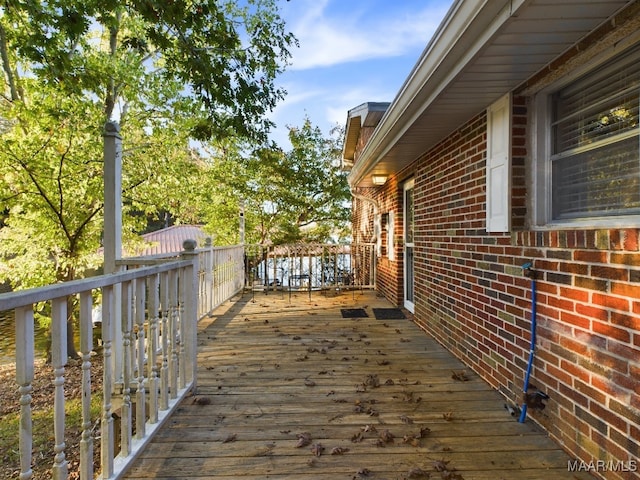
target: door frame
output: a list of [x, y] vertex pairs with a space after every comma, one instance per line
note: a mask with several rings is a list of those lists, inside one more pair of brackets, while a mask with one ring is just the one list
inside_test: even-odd
[[[403, 304], [406, 309], [414, 314], [415, 306], [415, 225], [415, 206], [414, 189], [415, 183], [413, 178], [403, 184], [403, 286]], [[412, 214], [410, 219], [408, 213], [408, 204], [407, 200], [408, 192], [411, 194], [412, 208]], [[412, 235], [409, 242], [409, 233], [413, 234]], [[412, 222], [410, 229], [409, 222]]]

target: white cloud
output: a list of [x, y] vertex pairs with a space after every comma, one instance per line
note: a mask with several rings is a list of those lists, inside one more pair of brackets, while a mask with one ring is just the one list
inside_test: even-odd
[[[389, 5], [386, 0], [381, 4], [373, 4], [369, 1], [359, 2], [352, 0], [349, 3], [352, 8], [346, 16], [329, 9], [331, 0], [296, 0], [296, 8], [300, 8], [302, 12], [298, 17], [292, 11], [288, 26], [300, 41], [300, 49], [293, 49], [292, 70], [301, 70], [369, 59], [401, 55], [409, 50], [425, 46], [428, 40], [433, 34], [448, 7], [448, 3], [436, 2], [431, 6], [422, 2], [393, 2]], [[371, 15], [372, 9], [381, 9], [383, 4], [387, 7], [384, 12]]]

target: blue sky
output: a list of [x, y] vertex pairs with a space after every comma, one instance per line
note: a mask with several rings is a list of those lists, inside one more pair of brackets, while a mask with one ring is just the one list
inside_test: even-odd
[[380, 102], [392, 101], [450, 7], [452, 0], [290, 0], [280, 2], [282, 16], [287, 23], [288, 30], [294, 33], [300, 42], [300, 48], [293, 49], [292, 64], [278, 80], [278, 84], [288, 92], [287, 98], [272, 112], [271, 118], [277, 125], [271, 136], [282, 148], [289, 149], [286, 126], [302, 125], [305, 115], [327, 135], [335, 124], [345, 125], [348, 110], [368, 101]]

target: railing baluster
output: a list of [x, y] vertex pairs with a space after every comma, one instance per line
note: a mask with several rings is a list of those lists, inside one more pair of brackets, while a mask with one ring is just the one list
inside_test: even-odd
[[53, 383], [54, 387], [54, 451], [55, 455], [52, 470], [52, 476], [54, 480], [66, 480], [68, 473], [68, 467], [65, 455], [65, 408], [64, 385], [64, 374], [67, 361], [67, 297], [52, 299], [52, 347], [51, 352], [54, 377]]
[[32, 478], [33, 474], [31, 463], [32, 459], [32, 445], [33, 435], [32, 424], [31, 393], [33, 389], [32, 384], [34, 377], [34, 322], [33, 305], [17, 308], [15, 312], [16, 345], [22, 345], [21, 349], [16, 349], [16, 380], [19, 386], [20, 402], [20, 436], [19, 440], [20, 458], [20, 480], [28, 480]]
[[178, 273], [173, 270], [169, 272], [169, 306], [170, 310], [169, 317], [169, 327], [168, 331], [169, 339], [169, 380], [170, 398], [173, 399], [177, 398], [177, 389], [178, 385], [177, 378], [177, 364], [178, 360], [177, 347], [177, 338], [179, 316], [178, 293], [178, 281], [177, 283]]
[[121, 419], [120, 454], [127, 457], [131, 452], [132, 430], [131, 382], [132, 372], [132, 349], [133, 347], [131, 339], [132, 331], [132, 282], [129, 281], [122, 284], [122, 304], [123, 308], [121, 325], [123, 340], [123, 385], [122, 396]]
[[149, 298], [148, 307], [150, 319], [149, 320], [149, 335], [147, 341], [147, 368], [149, 399], [149, 421], [152, 425], [158, 422], [158, 367], [157, 362], [159, 307], [159, 275], [154, 275], [148, 278], [148, 286]]
[[184, 342], [187, 341], [185, 334], [185, 295], [185, 291], [186, 269], [180, 269], [179, 273], [178, 290], [178, 310], [179, 320], [177, 324], [178, 332], [176, 336], [176, 353], [178, 360], [178, 375], [179, 389], [185, 388], [186, 384], [186, 367]]
[[136, 438], [141, 439], [145, 437], [146, 433], [146, 402], [145, 379], [144, 375], [145, 369], [145, 330], [144, 326], [146, 315], [145, 309], [146, 303], [146, 284], [141, 278], [135, 281], [135, 312], [136, 340], [137, 344], [135, 349], [136, 355], [137, 382], [136, 395]]
[[114, 306], [114, 289], [112, 285], [102, 288], [102, 323], [103, 361], [103, 399], [101, 425], [101, 469], [103, 478], [109, 478], [113, 475], [114, 467], [113, 461], [115, 448], [113, 419], [112, 412], [112, 380], [113, 376], [112, 369], [112, 324], [114, 316], [113, 308]]
[[92, 435], [91, 402], [92, 397], [91, 390], [91, 353], [93, 346], [93, 334], [92, 311], [93, 302], [91, 291], [80, 292], [80, 350], [82, 361], [82, 383], [81, 388], [82, 410], [82, 431], [80, 445], [80, 476], [81, 480], [93, 480], [93, 439]]
[[163, 411], [169, 409], [169, 339], [170, 317], [172, 313], [170, 305], [169, 294], [169, 278], [170, 276], [168, 272], [163, 272], [161, 276], [160, 290], [162, 314], [161, 331], [161, 340], [162, 362], [160, 380], [161, 386], [160, 403], [160, 407]]

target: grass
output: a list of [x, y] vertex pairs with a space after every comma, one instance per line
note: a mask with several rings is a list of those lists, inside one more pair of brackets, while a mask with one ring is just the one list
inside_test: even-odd
[[[54, 458], [55, 435], [54, 430], [54, 392], [51, 366], [38, 362], [35, 366], [35, 375], [32, 385], [31, 399], [32, 419], [32, 454], [31, 463], [33, 471], [32, 480], [50, 479]], [[20, 427], [20, 397], [14, 375], [15, 370], [11, 367], [0, 370], [0, 457], [2, 461], [0, 465], [0, 478], [12, 479], [20, 477], [20, 453], [19, 449]], [[82, 370], [80, 365], [70, 364], [65, 370], [65, 414], [64, 451], [69, 470], [68, 479], [79, 479], [80, 443], [82, 436], [82, 417], [81, 386]], [[98, 421], [101, 417], [102, 401], [102, 360], [94, 356], [92, 364], [92, 391], [90, 411], [94, 442], [94, 471], [99, 471], [99, 441], [94, 440], [99, 436], [99, 425]]]

